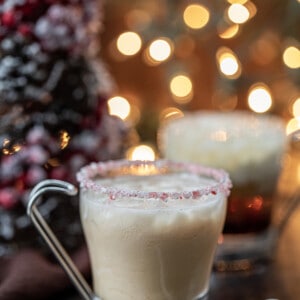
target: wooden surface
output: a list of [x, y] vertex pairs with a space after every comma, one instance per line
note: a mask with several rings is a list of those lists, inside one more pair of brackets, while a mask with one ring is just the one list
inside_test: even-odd
[[[279, 242], [277, 249], [274, 249], [275, 253], [275, 259], [268, 267], [260, 268], [254, 272], [248, 273], [219, 273], [213, 272], [211, 277], [210, 290], [208, 300], [263, 300], [267, 299], [278, 300], [300, 300], [300, 209], [298, 208], [288, 224]], [[69, 300], [79, 300], [81, 299], [75, 291], [69, 295], [63, 295], [62, 299]]]

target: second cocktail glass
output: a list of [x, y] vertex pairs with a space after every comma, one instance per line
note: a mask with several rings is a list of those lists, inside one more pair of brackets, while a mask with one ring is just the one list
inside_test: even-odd
[[228, 200], [227, 213], [223, 235], [220, 239], [215, 267], [220, 270], [228, 270], [232, 271], [249, 269], [267, 261], [271, 258], [276, 240], [277, 233], [272, 226], [272, 213], [277, 183], [280, 174], [283, 155], [286, 149], [287, 140], [285, 132], [284, 122], [277, 116], [261, 115], [243, 111], [227, 112], [203, 111], [186, 114], [183, 118], [167, 122], [159, 131], [159, 143], [161, 151], [166, 158], [181, 161], [197, 162], [202, 164], [225, 169], [230, 175], [234, 187]]

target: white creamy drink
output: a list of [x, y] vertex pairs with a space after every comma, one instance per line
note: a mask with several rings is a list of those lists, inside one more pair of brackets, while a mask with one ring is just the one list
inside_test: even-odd
[[270, 224], [274, 194], [281, 169], [282, 158], [286, 148], [286, 136], [284, 122], [279, 117], [268, 115], [258, 115], [253, 113], [241, 111], [226, 112], [203, 111], [192, 113], [187, 113], [183, 118], [168, 122], [161, 128], [159, 136], [159, 145], [164, 156], [168, 159], [201, 163], [202, 164], [224, 169], [228, 172], [233, 183], [233, 188], [228, 201], [228, 207], [224, 230], [225, 233], [252, 233], [264, 231]]
[[[197, 299], [207, 292], [212, 262], [217, 240], [222, 230], [226, 209], [226, 200], [230, 183], [227, 174], [215, 170], [205, 169], [204, 175], [200, 175], [197, 168], [182, 169], [183, 164], [176, 164], [176, 171], [162, 174], [166, 169], [163, 164], [174, 166], [169, 162], [160, 161], [163, 167], [155, 169], [158, 163], [149, 163], [151, 168], [135, 169], [124, 166], [129, 169], [124, 172], [124, 167], [120, 168], [116, 165], [124, 174], [114, 170], [111, 177], [98, 178], [97, 171], [104, 177], [108, 170], [103, 171], [99, 165], [81, 171], [79, 178], [81, 185], [81, 217], [91, 259], [94, 288], [96, 294], [103, 300], [190, 300]], [[92, 182], [84, 182], [83, 177], [94, 177]], [[121, 164], [130, 164], [121, 160]], [[143, 166], [148, 164], [139, 162]]]
[[229, 173], [234, 185], [242, 185], [246, 184], [250, 181], [260, 185], [267, 180], [272, 180], [279, 172], [281, 159], [286, 147], [286, 136], [284, 122], [278, 117], [267, 115], [262, 115], [241, 111], [226, 112], [206, 111], [187, 113], [184, 118], [177, 119], [167, 123], [161, 129], [159, 133], [159, 145], [164, 156], [168, 159], [195, 162], [214, 167], [224, 169]]
[[226, 270], [235, 271], [251, 269], [270, 260], [270, 253], [273, 253], [273, 210], [276, 199], [276, 190], [285, 151], [287, 147], [287, 139], [284, 122], [279, 116], [264, 114], [257, 114], [245, 111], [236, 110], [231, 112], [211, 111], [199, 111], [185, 114], [183, 118], [169, 120], [161, 126], [158, 136], [158, 142], [162, 155], [167, 159], [185, 162], [194, 162], [226, 170], [230, 175], [233, 186], [228, 202], [222, 242], [218, 248], [214, 267], [222, 271]]

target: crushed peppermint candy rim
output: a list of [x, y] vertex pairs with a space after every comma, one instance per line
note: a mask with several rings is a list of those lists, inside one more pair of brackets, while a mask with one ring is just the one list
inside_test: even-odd
[[[180, 162], [176, 162], [168, 160], [143, 161], [114, 160], [105, 162], [92, 163], [80, 169], [80, 170], [77, 174], [77, 179], [82, 190], [89, 190], [99, 193], [108, 195], [111, 200], [124, 197], [147, 199], [158, 199], [162, 200], [173, 199], [196, 199], [205, 195], [222, 193], [228, 196], [232, 185], [228, 173], [223, 170], [208, 167], [193, 163]], [[167, 173], [169, 169], [171, 172], [184, 171], [193, 174], [200, 175], [211, 178], [216, 182], [206, 187], [187, 191], [177, 192], [167, 192], [143, 191], [130, 189], [105, 186], [95, 181], [95, 177], [109, 177], [111, 172], [119, 172], [127, 169], [129, 172], [135, 168], [140, 168], [150, 167], [154, 169], [148, 173], [152, 175], [154, 171], [157, 174]], [[135, 176], [139, 174], [131, 174]]]

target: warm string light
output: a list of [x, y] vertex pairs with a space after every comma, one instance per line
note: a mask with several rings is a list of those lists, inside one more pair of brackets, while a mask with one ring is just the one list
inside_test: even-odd
[[205, 6], [198, 4], [191, 4], [186, 7], [183, 13], [183, 19], [185, 23], [189, 28], [196, 29], [200, 29], [206, 26], [209, 21], [210, 17], [210, 15], [209, 11]]
[[180, 74], [173, 77], [170, 82], [170, 90], [173, 96], [175, 102], [176, 102], [180, 104], [184, 104], [190, 101], [193, 95], [193, 85], [191, 79], [186, 75], [184, 74]]
[[292, 110], [293, 118], [290, 119], [286, 126], [286, 131], [287, 135], [292, 133], [300, 129], [300, 97], [297, 97], [294, 101], [292, 105]]
[[168, 120], [180, 118], [184, 116], [184, 113], [179, 109], [175, 107], [168, 107], [164, 109], [163, 109], [160, 114], [160, 122], [163, 122]]
[[[176, 36], [172, 34], [163, 36], [154, 35], [150, 27], [156, 20], [156, 12], [144, 8], [132, 10], [124, 17], [129, 31], [121, 33], [115, 41], [116, 49], [124, 56], [133, 56], [142, 50], [144, 62], [150, 66], [158, 66], [163, 64], [163, 68], [168, 68], [168, 62], [187, 60], [193, 57], [197, 49], [196, 31], [205, 28], [211, 20], [212, 15], [208, 7], [198, 3], [191, 3], [183, 7], [181, 17], [184, 25], [181, 31], [176, 32]], [[249, 46], [249, 56], [253, 63], [261, 66], [265, 66], [271, 63], [280, 55], [285, 66], [291, 69], [296, 69], [300, 67], [300, 53], [297, 41], [289, 40], [289, 45], [280, 53], [279, 36], [273, 31], [263, 31]], [[249, 0], [226, 0], [229, 4], [217, 26], [217, 36], [223, 40], [232, 39], [243, 34], [243, 25], [256, 15], [257, 9], [254, 3]], [[226, 47], [220, 47], [216, 53], [216, 61], [220, 76], [233, 81], [224, 80], [224, 82], [230, 82], [234, 85], [234, 80], [239, 78], [245, 70], [239, 58], [245, 56]], [[194, 83], [189, 73], [176, 73], [180, 67], [178, 63], [179, 68], [168, 69], [171, 72], [168, 87], [174, 102], [183, 106], [193, 100], [194, 92]], [[272, 84], [273, 91], [266, 84], [258, 83], [248, 89], [247, 101], [249, 109], [257, 113], [265, 113], [269, 111], [273, 104], [272, 92], [276, 93]], [[239, 96], [238, 91], [217, 87], [212, 96], [211, 104], [216, 109], [224, 111], [234, 110], [238, 106]], [[116, 115], [125, 120], [133, 119], [133, 111], [136, 110], [138, 116], [132, 124], [137, 124], [140, 117], [139, 108], [132, 105], [124, 98], [119, 105], [109, 101], [110, 113]], [[185, 114], [177, 107], [167, 107], [160, 112], [159, 118], [160, 122], [173, 118], [180, 118]], [[300, 100], [296, 99], [293, 105], [293, 118], [290, 124], [299, 124], [300, 108]], [[135, 146], [137, 152], [145, 150], [144, 145]], [[223, 92], [218, 92], [220, 88]]]
[[286, 129], [286, 134], [288, 135], [300, 129], [300, 117], [296, 117], [291, 119], [290, 120], [287, 124]]
[[224, 54], [220, 59], [220, 69], [222, 72], [224, 74], [228, 76], [232, 76], [236, 74], [239, 68], [239, 66], [236, 58], [231, 54]]
[[112, 115], [117, 116], [122, 119], [124, 120], [129, 116], [131, 111], [131, 107], [127, 99], [123, 97], [119, 96], [116, 96], [109, 99], [108, 100], [108, 104], [109, 114]]
[[228, 48], [222, 47], [217, 51], [217, 55], [218, 66], [221, 73], [226, 77], [231, 78], [229, 79], [234, 79], [238, 78], [241, 74], [241, 65], [236, 55]]
[[247, 22], [250, 17], [250, 13], [247, 7], [242, 4], [238, 3], [231, 4], [227, 11], [228, 17], [233, 23], [240, 24]]
[[117, 43], [117, 48], [121, 54], [125, 55], [126, 56], [131, 56], [137, 54], [140, 50], [142, 46], [142, 41], [140, 36], [135, 32], [125, 32], [121, 34], [120, 34], [117, 40], [116, 45]]
[[[246, 6], [251, 2], [241, 0], [237, 1], [232, 1], [228, 1], [231, 4], [228, 10], [228, 17], [233, 24], [228, 24], [227, 28], [219, 33], [220, 37], [225, 39], [234, 37], [239, 30], [239, 25], [247, 21], [250, 17], [250, 13]], [[175, 47], [172, 41], [165, 37], [160, 37], [153, 40], [146, 49], [144, 57], [147, 64], [152, 65], [157, 65], [169, 59], [173, 53]], [[183, 12], [183, 19], [186, 26], [192, 29], [200, 29], [208, 24], [210, 17], [210, 12], [205, 6], [198, 4], [191, 4], [186, 6]], [[185, 75], [177, 75], [172, 78], [170, 82], [170, 90], [176, 103], [185, 104], [192, 100], [193, 92], [193, 84], [190, 78]], [[237, 79], [241, 74], [241, 65], [236, 55], [231, 50], [226, 51], [222, 50], [217, 52], [219, 69], [222, 75], [231, 79]], [[143, 44], [142, 39], [136, 32], [129, 31], [120, 34], [116, 42], [119, 52], [127, 56], [132, 56], [139, 52]], [[150, 23], [150, 16], [144, 10], [134, 10], [127, 14], [127, 20], [129, 27], [140, 26], [144, 28]], [[142, 21], [142, 15], [147, 15], [147, 22]], [[123, 114], [119, 112], [115, 114], [123, 118], [127, 118], [122, 115]]]
[[168, 38], [164, 37], [159, 37], [159, 38], [152, 40], [149, 45], [145, 50], [144, 53], [144, 60], [146, 64], [152, 66], [156, 66], [162, 63], [167, 61], [172, 55], [174, 51], [174, 45], [172, 41]]
[[11, 141], [8, 139], [4, 139], [3, 143], [2, 144], [3, 148], [2, 149], [2, 153], [5, 155], [11, 155], [15, 153], [20, 151], [22, 147], [20, 144], [17, 144], [11, 145]]
[[232, 38], [237, 35], [238, 31], [239, 33], [239, 28], [240, 28], [238, 24], [232, 24], [226, 27], [225, 28], [221, 26], [218, 28], [219, 36], [220, 37], [223, 39], [228, 39]]
[[290, 46], [286, 48], [283, 53], [283, 60], [286, 66], [292, 69], [295, 69], [300, 68], [300, 50], [293, 46]]
[[244, 4], [249, 0], [227, 0], [228, 3], [233, 4]]
[[60, 132], [60, 147], [61, 149], [65, 149], [68, 145], [71, 138], [68, 132], [64, 130]]
[[271, 108], [272, 104], [272, 97], [269, 88], [265, 85], [261, 83], [258, 83], [249, 88], [248, 101], [249, 108], [255, 112], [259, 113], [263, 113], [268, 111]]
[[298, 98], [294, 101], [292, 108], [294, 118], [295, 117], [300, 117], [300, 97]]
[[155, 152], [152, 146], [143, 144], [140, 145], [132, 147], [127, 151], [126, 158], [129, 160], [143, 160], [154, 161], [156, 157]]
[[[108, 110], [110, 115], [114, 115], [131, 124], [131, 126], [135, 126], [140, 120], [141, 116], [140, 108], [135, 104], [130, 103], [125, 97], [119, 96], [115, 96], [113, 97], [108, 99]], [[131, 101], [134, 99], [130, 99]], [[134, 101], [137, 102], [139, 101]]]

